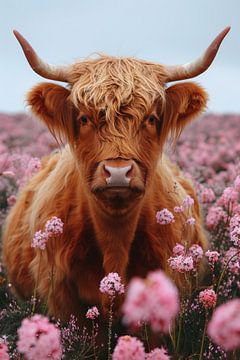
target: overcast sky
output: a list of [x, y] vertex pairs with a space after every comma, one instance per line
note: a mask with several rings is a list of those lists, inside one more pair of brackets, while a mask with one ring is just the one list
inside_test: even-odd
[[44, 80], [32, 71], [24, 57], [19, 45], [12, 34], [14, 28], [21, 32], [30, 42], [44, 60], [54, 64], [69, 64], [76, 59], [85, 57], [95, 52], [102, 52], [117, 56], [132, 56], [161, 63], [171, 64], [188, 62], [199, 56], [219, 32], [229, 24], [232, 28], [225, 39], [214, 62], [207, 72], [193, 80], [203, 85], [211, 96], [208, 108], [210, 112], [240, 112], [240, 0], [128, 0], [0, 0], [0, 76], [1, 80], [0, 93], [0, 111], [13, 112], [27, 110], [24, 101], [26, 92], [36, 83]]

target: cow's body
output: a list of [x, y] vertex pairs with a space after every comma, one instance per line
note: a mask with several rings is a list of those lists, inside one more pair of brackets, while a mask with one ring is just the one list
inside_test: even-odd
[[[45, 160], [42, 170], [35, 176], [21, 193], [17, 202], [9, 215], [5, 232], [6, 243], [5, 257], [9, 271], [10, 280], [18, 293], [25, 297], [30, 297], [33, 293], [39, 270], [39, 256], [31, 246], [31, 242], [36, 231], [43, 228], [47, 220], [55, 215], [61, 218], [64, 223], [64, 236], [57, 239], [53, 248], [55, 263], [55, 291], [57, 295], [57, 315], [66, 318], [72, 313], [78, 314], [81, 307], [81, 302], [101, 305], [101, 295], [99, 289], [99, 284], [105, 273], [103, 266], [104, 255], [98, 237], [99, 231], [105, 232], [110, 239], [112, 245], [108, 255], [109, 271], [115, 271], [128, 279], [135, 275], [145, 276], [149, 270], [159, 268], [167, 269], [166, 260], [171, 255], [173, 246], [178, 242], [182, 242], [182, 228], [184, 221], [182, 215], [176, 216], [176, 222], [171, 225], [158, 225], [155, 216], [157, 210], [164, 208], [173, 209], [173, 206], [180, 204], [184, 197], [189, 194], [195, 198], [191, 185], [182, 176], [177, 168], [164, 159], [156, 172], [151, 189], [145, 196], [142, 202], [140, 210], [134, 216], [124, 215], [118, 215], [109, 221], [103, 218], [99, 218], [99, 223], [94, 225], [95, 210], [90, 207], [75, 166], [75, 161], [68, 147]], [[51, 267], [43, 249], [41, 257], [38, 290], [40, 296], [47, 299], [50, 287], [50, 279]], [[189, 227], [188, 233], [184, 232], [184, 240], [190, 244], [197, 243], [205, 246], [206, 242], [201, 226]], [[193, 215], [200, 224], [199, 207], [196, 200]], [[49, 303], [49, 311], [53, 314], [53, 300], [50, 296]]]
[[[166, 82], [190, 77], [200, 73], [209, 66], [229, 28], [219, 35], [201, 60], [186, 66], [168, 67], [129, 58], [102, 57], [77, 63], [68, 68], [53, 68], [45, 64], [21, 35], [16, 33], [31, 66], [42, 76], [68, 82], [67, 88], [51, 83], [40, 84], [31, 90], [27, 100], [34, 114], [44, 121], [55, 136], [65, 136], [68, 144], [65, 149], [43, 161], [43, 168], [21, 192], [7, 219], [3, 248], [4, 261], [7, 267], [9, 278], [17, 292], [24, 297], [30, 297], [36, 289], [38, 295], [48, 303], [49, 312], [66, 319], [71, 313], [79, 314], [82, 303], [99, 305], [106, 309], [108, 300], [98, 292], [100, 280], [110, 272], [117, 272], [125, 284], [134, 275], [145, 276], [149, 270], [161, 268], [169, 272], [167, 261], [176, 242], [183, 243], [187, 248], [194, 243], [206, 247], [206, 241], [202, 226], [198, 203], [192, 187], [176, 167], [167, 160], [163, 153], [164, 144], [169, 135], [176, 139], [186, 124], [203, 111], [206, 105], [207, 95], [203, 89], [194, 83], [182, 83], [166, 88]], [[64, 223], [64, 232], [60, 237], [48, 239], [46, 250], [32, 249], [31, 244], [35, 232], [43, 229], [46, 221], [53, 216], [61, 218]], [[156, 222], [156, 212], [165, 208], [172, 211], [175, 206], [179, 206], [187, 194], [196, 199], [192, 209], [176, 215], [176, 221], [168, 225], [161, 225]], [[186, 218], [192, 215], [196, 220], [195, 226], [185, 226]], [[176, 280], [179, 286], [185, 281], [181, 274]]]

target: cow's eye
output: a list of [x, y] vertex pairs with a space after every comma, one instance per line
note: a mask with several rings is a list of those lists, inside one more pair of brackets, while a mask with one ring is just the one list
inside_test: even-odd
[[90, 120], [89, 119], [86, 115], [84, 115], [79, 118], [81, 119], [79, 119], [81, 124], [83, 125], [87, 125], [88, 124]]
[[156, 126], [157, 122], [157, 118], [153, 115], [151, 115], [147, 118], [146, 122], [147, 120], [148, 125], [152, 126]]

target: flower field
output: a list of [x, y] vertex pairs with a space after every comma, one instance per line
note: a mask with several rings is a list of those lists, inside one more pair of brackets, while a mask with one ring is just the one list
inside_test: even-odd
[[[99, 283], [99, 290], [109, 298], [109, 313], [105, 322], [100, 310], [95, 305], [86, 312], [87, 328], [81, 328], [73, 315], [66, 324], [56, 319], [48, 318], [46, 304], [41, 304], [35, 293], [26, 303], [12, 296], [4, 267], [0, 263], [0, 359], [26, 359], [30, 360], [63, 359], [161, 360], [174, 359], [240, 359], [240, 163], [240, 115], [216, 115], [208, 114], [191, 124], [182, 134], [174, 150], [169, 144], [166, 149], [172, 160], [178, 164], [186, 175], [193, 183], [202, 207], [202, 212], [210, 248], [206, 251], [196, 244], [188, 248], [186, 243], [176, 244], [168, 261], [169, 271], [174, 279], [175, 274], [186, 279], [186, 287], [179, 292], [171, 279], [160, 270], [148, 274], [147, 279], [134, 278], [126, 289], [117, 273], [110, 273]], [[10, 115], [0, 114], [0, 235], [8, 210], [14, 205], [18, 192], [41, 167], [40, 158], [55, 150], [57, 145], [54, 139], [45, 128], [32, 118], [24, 114]], [[174, 226], [175, 219], [182, 212], [186, 212], [193, 204], [193, 199], [188, 195], [181, 204], [174, 204], [173, 209], [160, 209], [156, 214], [156, 221], [159, 226]], [[50, 236], [60, 235], [64, 225], [59, 218], [51, 218], [46, 224], [44, 231], [39, 229], [30, 245], [43, 251]], [[125, 293], [125, 299], [122, 309], [122, 324], [116, 322], [114, 311], [114, 302]], [[183, 226], [195, 226], [195, 218], [189, 217]], [[204, 277], [199, 272], [204, 267]]]

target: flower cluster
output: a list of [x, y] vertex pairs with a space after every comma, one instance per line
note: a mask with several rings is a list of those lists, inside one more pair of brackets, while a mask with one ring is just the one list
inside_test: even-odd
[[191, 225], [195, 225], [196, 222], [195, 218], [191, 217], [186, 220], [186, 224]]
[[224, 304], [219, 306], [214, 312], [211, 320], [208, 326], [208, 334], [212, 340], [226, 350], [232, 350], [240, 347], [240, 299], [234, 299]]
[[38, 248], [42, 250], [45, 250], [47, 241], [48, 239], [48, 233], [44, 232], [40, 230], [36, 232], [32, 241], [31, 247], [32, 246], [34, 248]]
[[206, 203], [210, 203], [214, 201], [215, 199], [216, 198], [214, 193], [212, 189], [210, 188], [204, 188], [201, 193], [201, 201], [203, 204]]
[[162, 225], [167, 225], [172, 223], [175, 222], [174, 215], [166, 208], [162, 210], [157, 212], [156, 214], [156, 218], [157, 222], [158, 223]]
[[145, 353], [144, 347], [142, 342], [135, 337], [127, 336], [122, 336], [118, 338], [118, 341], [113, 353], [112, 358], [112, 360], [170, 360], [170, 358], [167, 353], [166, 349], [162, 348], [156, 348], [149, 353]]
[[88, 310], [86, 314], [86, 318], [93, 320], [94, 320], [99, 316], [99, 312], [97, 307], [95, 306], [94, 306], [89, 309]]
[[240, 215], [238, 214], [236, 214], [231, 218], [230, 223], [230, 238], [234, 245], [239, 247], [240, 245]]
[[175, 256], [168, 258], [168, 263], [171, 269], [175, 270], [181, 273], [189, 272], [195, 269], [200, 260], [202, 259], [203, 255], [203, 250], [201, 246], [197, 244], [193, 244], [186, 252], [186, 250], [183, 245], [177, 243], [173, 249], [173, 255]]
[[240, 192], [240, 175], [238, 175], [235, 180], [234, 183], [234, 187], [236, 191]]
[[6, 339], [2, 338], [0, 338], [0, 359], [3, 360], [8, 360], [10, 359], [8, 351], [8, 345]]
[[194, 244], [189, 248], [188, 253], [193, 259], [194, 263], [197, 263], [202, 259], [203, 255], [203, 250], [201, 246], [197, 244]]
[[215, 307], [217, 300], [217, 295], [213, 289], [205, 289], [199, 293], [199, 302], [205, 307], [203, 308], [209, 309]]
[[226, 252], [223, 261], [226, 267], [227, 266], [231, 273], [238, 274], [239, 274], [240, 270], [240, 255], [239, 250], [233, 247], [230, 247]]
[[206, 224], [209, 229], [215, 229], [220, 222], [220, 221], [224, 221], [226, 217], [226, 214], [222, 207], [218, 206], [213, 206], [209, 208], [208, 213], [206, 219]]
[[163, 348], [156, 348], [153, 350], [148, 354], [146, 354], [146, 360], [170, 360], [170, 358], [168, 354], [167, 353], [166, 349], [162, 347]]
[[112, 360], [145, 360], [145, 352], [143, 344], [141, 341], [134, 337], [128, 336], [122, 336], [118, 338], [118, 341], [116, 346], [112, 355]]
[[114, 272], [110, 273], [101, 280], [100, 285], [100, 291], [112, 297], [116, 296], [118, 294], [122, 294], [125, 292], [124, 287], [124, 286], [121, 281], [121, 277], [116, 273], [112, 273]]
[[140, 278], [136, 278], [132, 279], [129, 285], [125, 302], [122, 309], [124, 316], [123, 320], [126, 324], [136, 326], [140, 323], [145, 322], [149, 322], [153, 330], [168, 333], [171, 322], [177, 314], [179, 309], [179, 301], [177, 288], [175, 286], [166, 276], [163, 271], [159, 270], [154, 272], [150, 272], [145, 280]]
[[237, 202], [239, 195], [238, 191], [233, 188], [235, 187], [228, 187], [224, 189], [222, 196], [218, 199], [217, 204], [220, 205], [221, 205], [227, 208], [230, 206], [234, 205]]
[[182, 205], [180, 206], [175, 206], [174, 208], [174, 212], [177, 213], [182, 213], [184, 211], [184, 207]]
[[184, 255], [185, 251], [185, 247], [181, 244], [178, 243], [174, 246], [173, 251], [174, 256], [183, 255]]
[[171, 269], [176, 270], [181, 273], [188, 272], [192, 271], [194, 268], [194, 264], [192, 256], [179, 255], [177, 256], [171, 257], [168, 259], [168, 263], [171, 268]]
[[60, 330], [55, 326], [49, 322], [48, 318], [44, 317], [40, 315], [35, 315], [27, 320], [27, 318], [23, 320], [21, 326], [18, 330], [18, 335], [19, 339], [17, 343], [18, 352], [23, 353], [27, 360], [45, 360], [49, 358], [53, 360], [60, 360], [62, 355], [62, 348], [60, 338]]
[[205, 255], [208, 260], [209, 264], [212, 266], [214, 266], [217, 262], [220, 256], [220, 254], [216, 251], [211, 251], [209, 250], [205, 252]]
[[194, 204], [194, 199], [189, 195], [187, 195], [183, 200], [182, 205], [184, 209], [186, 209], [190, 207]]
[[54, 235], [59, 235], [63, 233], [63, 227], [64, 225], [61, 219], [55, 216], [54, 215], [51, 219], [46, 222], [45, 227], [45, 232], [49, 234], [49, 236]]
[[[174, 212], [177, 213], [181, 213], [185, 211], [185, 210], [190, 208], [194, 203], [194, 199], [189, 195], [187, 195], [183, 200], [181, 205], [179, 206], [175, 206], [174, 208]], [[190, 218], [188, 223], [191, 224], [193, 224], [193, 221], [196, 219]]]
[[42, 250], [45, 250], [47, 242], [49, 238], [55, 235], [61, 235], [63, 232], [63, 227], [64, 225], [61, 219], [54, 216], [46, 222], [45, 229], [45, 231], [40, 230], [36, 232], [32, 241], [31, 246], [34, 248], [38, 248]]

